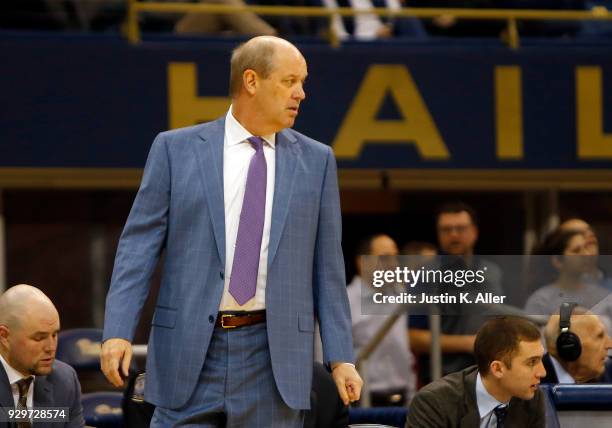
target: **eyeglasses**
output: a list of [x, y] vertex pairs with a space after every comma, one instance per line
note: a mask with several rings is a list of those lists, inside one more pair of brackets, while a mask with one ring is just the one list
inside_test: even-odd
[[450, 234], [454, 232], [458, 234], [463, 234], [467, 232], [471, 226], [470, 224], [464, 224], [462, 225], [446, 226], [442, 226], [438, 227], [438, 232], [442, 234]]

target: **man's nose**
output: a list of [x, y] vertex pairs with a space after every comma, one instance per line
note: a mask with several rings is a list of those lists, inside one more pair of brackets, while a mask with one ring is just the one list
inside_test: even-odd
[[294, 93], [294, 98], [300, 100], [300, 101], [305, 99], [306, 97], [306, 96], [303, 85], [299, 83], [298, 87]]
[[51, 352], [55, 352], [57, 348], [57, 338], [50, 337], [50, 338], [46, 340], [45, 347], [45, 351]]

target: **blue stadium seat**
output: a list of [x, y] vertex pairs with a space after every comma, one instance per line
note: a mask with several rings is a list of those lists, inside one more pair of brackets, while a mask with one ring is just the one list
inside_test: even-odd
[[590, 410], [612, 410], [612, 384], [578, 384], [574, 385], [566, 384], [552, 385], [552, 394], [557, 410]]
[[82, 328], [78, 329], [71, 329], [60, 332], [58, 339], [58, 344], [56, 358], [72, 366], [77, 372], [82, 371], [87, 371], [100, 370], [100, 363], [99, 359], [102, 336], [102, 330], [91, 328]]
[[405, 426], [407, 414], [407, 408], [403, 407], [378, 407], [374, 408], [349, 408], [349, 422], [351, 425], [366, 424], [380, 424], [395, 427], [402, 428]]
[[83, 394], [82, 398], [83, 412], [86, 425], [98, 428], [119, 428], [123, 427], [123, 419], [122, 402], [123, 394], [119, 392], [95, 392], [93, 393]]

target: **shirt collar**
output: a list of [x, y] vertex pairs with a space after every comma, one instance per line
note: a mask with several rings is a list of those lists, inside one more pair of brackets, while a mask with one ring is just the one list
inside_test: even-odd
[[558, 383], [563, 384], [575, 384], [576, 382], [574, 378], [569, 374], [561, 364], [554, 356], [550, 355], [550, 358], [556, 373], [558, 381]]
[[[24, 376], [19, 372], [12, 367], [8, 363], [3, 357], [0, 353], [0, 361], [4, 368], [8, 378], [9, 382], [10, 385], [14, 384], [18, 381], [29, 376]], [[31, 377], [36, 378], [33, 375], [29, 377]]]
[[[253, 135], [242, 126], [234, 116], [232, 112], [232, 108], [231, 104], [226, 116], [225, 127], [225, 133], [227, 146], [233, 146], [241, 143]], [[275, 133], [267, 135], [260, 136], [271, 148], [275, 148], [275, 140], [276, 134]]]
[[481, 375], [482, 374], [478, 373], [476, 383], [476, 398], [479, 415], [480, 419], [488, 415], [497, 407], [501, 405], [505, 406], [509, 403], [503, 403], [499, 401], [490, 394], [486, 389], [482, 381]]

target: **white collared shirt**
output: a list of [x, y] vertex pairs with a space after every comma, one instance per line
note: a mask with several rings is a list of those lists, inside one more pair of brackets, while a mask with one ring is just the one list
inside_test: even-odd
[[[19, 389], [17, 385], [17, 382], [27, 376], [24, 376], [8, 364], [0, 353], [0, 361], [3, 366], [8, 378], [12, 393], [15, 407], [17, 407], [19, 399]], [[34, 386], [35, 376], [30, 376], [34, 378], [30, 385], [28, 392], [26, 404], [28, 408], [33, 408], [33, 400]]]
[[549, 354], [552, 363], [555, 370], [556, 376], [557, 374], [558, 383], [563, 384], [575, 384], [576, 382], [574, 378], [568, 373], [557, 359], [553, 356]]
[[494, 409], [501, 405], [506, 407], [509, 403], [502, 403], [492, 396], [486, 389], [482, 381], [480, 373], [478, 373], [476, 383], [476, 398], [480, 419], [479, 428], [497, 428], [497, 420]]
[[255, 297], [241, 306], [235, 300], [229, 292], [229, 288], [240, 216], [242, 207], [249, 165], [255, 150], [247, 140], [252, 135], [234, 118], [231, 105], [226, 116], [223, 159], [223, 175], [224, 197], [226, 252], [224, 290], [219, 308], [220, 311], [249, 311], [265, 309], [265, 290], [267, 275], [267, 267], [269, 242], [275, 178], [275, 134], [261, 136], [264, 140], [264, 156], [266, 160], [267, 172], [265, 211], [264, 224]]

